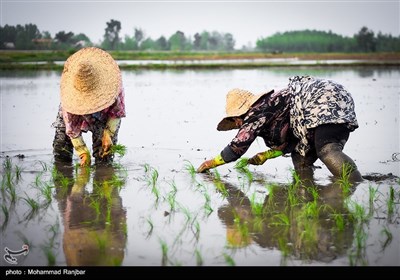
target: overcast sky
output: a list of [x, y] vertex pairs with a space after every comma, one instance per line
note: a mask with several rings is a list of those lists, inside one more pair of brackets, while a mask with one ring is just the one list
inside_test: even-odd
[[364, 25], [376, 33], [380, 32], [400, 36], [400, 0], [392, 1], [322, 1], [198, 1], [76, 1], [67, 1], [1, 0], [1, 26], [32, 23], [36, 25], [41, 32], [48, 31], [54, 37], [57, 32], [61, 31], [86, 34], [95, 44], [102, 40], [106, 23], [112, 19], [120, 21], [122, 27], [120, 35], [123, 39], [126, 35], [133, 36], [135, 28], [140, 28], [145, 32], [145, 36], [155, 40], [162, 36], [169, 37], [179, 30], [192, 37], [196, 32], [209, 31], [217, 31], [223, 33], [231, 33], [236, 41], [235, 47], [238, 48], [249, 43], [254, 46], [257, 39], [270, 36], [278, 32], [309, 29], [327, 31], [346, 36], [354, 36]]

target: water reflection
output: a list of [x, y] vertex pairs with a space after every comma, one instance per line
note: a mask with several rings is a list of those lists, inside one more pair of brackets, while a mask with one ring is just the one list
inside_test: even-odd
[[331, 183], [325, 186], [319, 186], [312, 182], [296, 181], [290, 185], [267, 185], [268, 192], [263, 202], [256, 202], [255, 194], [248, 196], [242, 191], [229, 183], [214, 179], [214, 183], [218, 190], [225, 196], [229, 203], [220, 207], [217, 214], [226, 227], [226, 236], [228, 246], [236, 248], [256, 244], [263, 248], [277, 249], [281, 251], [283, 265], [289, 256], [302, 260], [315, 260], [328, 263], [340, 256], [345, 256], [352, 245], [355, 227], [353, 216], [348, 207], [346, 200], [354, 190], [355, 186], [345, 191], [339, 181]]
[[126, 212], [122, 204], [122, 200], [119, 195], [119, 191], [125, 182], [116, 176], [115, 169], [112, 165], [99, 165], [95, 167], [93, 179], [91, 184], [90, 176], [91, 168], [77, 168], [76, 177], [74, 178], [73, 174], [75, 170], [72, 166], [56, 163], [55, 168], [57, 174], [55, 181], [57, 192], [57, 198], [60, 210], [63, 216], [64, 231], [63, 242], [63, 247], [66, 260], [68, 266], [109, 266], [122, 265], [127, 236], [126, 229]]

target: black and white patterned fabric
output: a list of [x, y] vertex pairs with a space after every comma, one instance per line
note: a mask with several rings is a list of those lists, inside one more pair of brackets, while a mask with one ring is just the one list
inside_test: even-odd
[[310, 148], [308, 138], [309, 134], [309, 130], [323, 124], [346, 124], [348, 128], [352, 131], [358, 128], [358, 124], [355, 112], [355, 105], [351, 95], [342, 85], [330, 80], [317, 78], [309, 76], [294, 76], [289, 79], [288, 89], [291, 95], [290, 118], [290, 126], [295, 137], [299, 139], [299, 143], [296, 146], [295, 150], [304, 156]]

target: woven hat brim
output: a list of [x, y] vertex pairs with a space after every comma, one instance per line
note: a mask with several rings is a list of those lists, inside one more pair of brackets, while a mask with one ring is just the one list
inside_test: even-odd
[[273, 92], [275, 90], [272, 90], [265, 93], [258, 95], [253, 96], [251, 101], [249, 102], [249, 106], [245, 108], [241, 108], [240, 110], [236, 110], [236, 111], [229, 114], [218, 123], [217, 128], [218, 131], [226, 131], [234, 129], [238, 129], [235, 122], [233, 118], [236, 117], [240, 117], [244, 115], [248, 112], [252, 105], [253, 105], [262, 97]]
[[226, 131], [239, 128], [236, 125], [235, 121], [234, 121], [233, 117], [227, 117], [223, 119], [218, 123], [217, 128], [218, 131]]
[[[109, 53], [97, 48], [92, 47], [88, 48], [82, 49], [69, 57], [65, 63], [60, 85], [61, 91], [61, 105], [67, 112], [79, 115], [91, 114], [102, 110], [112, 105], [115, 101], [121, 89], [121, 73], [117, 63]], [[79, 90], [74, 87], [74, 78], [78, 70], [78, 65], [83, 61], [88, 61], [96, 69], [97, 81], [96, 87], [94, 89], [84, 92]]]

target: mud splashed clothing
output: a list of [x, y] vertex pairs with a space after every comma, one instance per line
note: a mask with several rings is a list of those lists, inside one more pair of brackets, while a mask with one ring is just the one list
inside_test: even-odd
[[263, 138], [268, 147], [284, 151], [284, 153], [290, 152], [292, 149], [289, 144], [295, 142], [292, 138], [289, 126], [290, 100], [291, 96], [287, 89], [276, 92], [272, 92], [261, 97], [250, 109], [246, 114], [243, 123], [236, 136], [223, 150], [221, 153], [222, 158], [226, 163], [229, 162], [234, 161], [242, 156], [248, 149], [254, 140], [259, 136]]
[[291, 96], [290, 123], [294, 136], [300, 141], [296, 146], [295, 150], [303, 156], [310, 150], [309, 139], [312, 139], [312, 129], [323, 124], [345, 124], [350, 131], [354, 131], [358, 126], [355, 111], [355, 105], [350, 93], [341, 85], [331, 80], [321, 79], [309, 76], [294, 76], [289, 79], [288, 89]]

